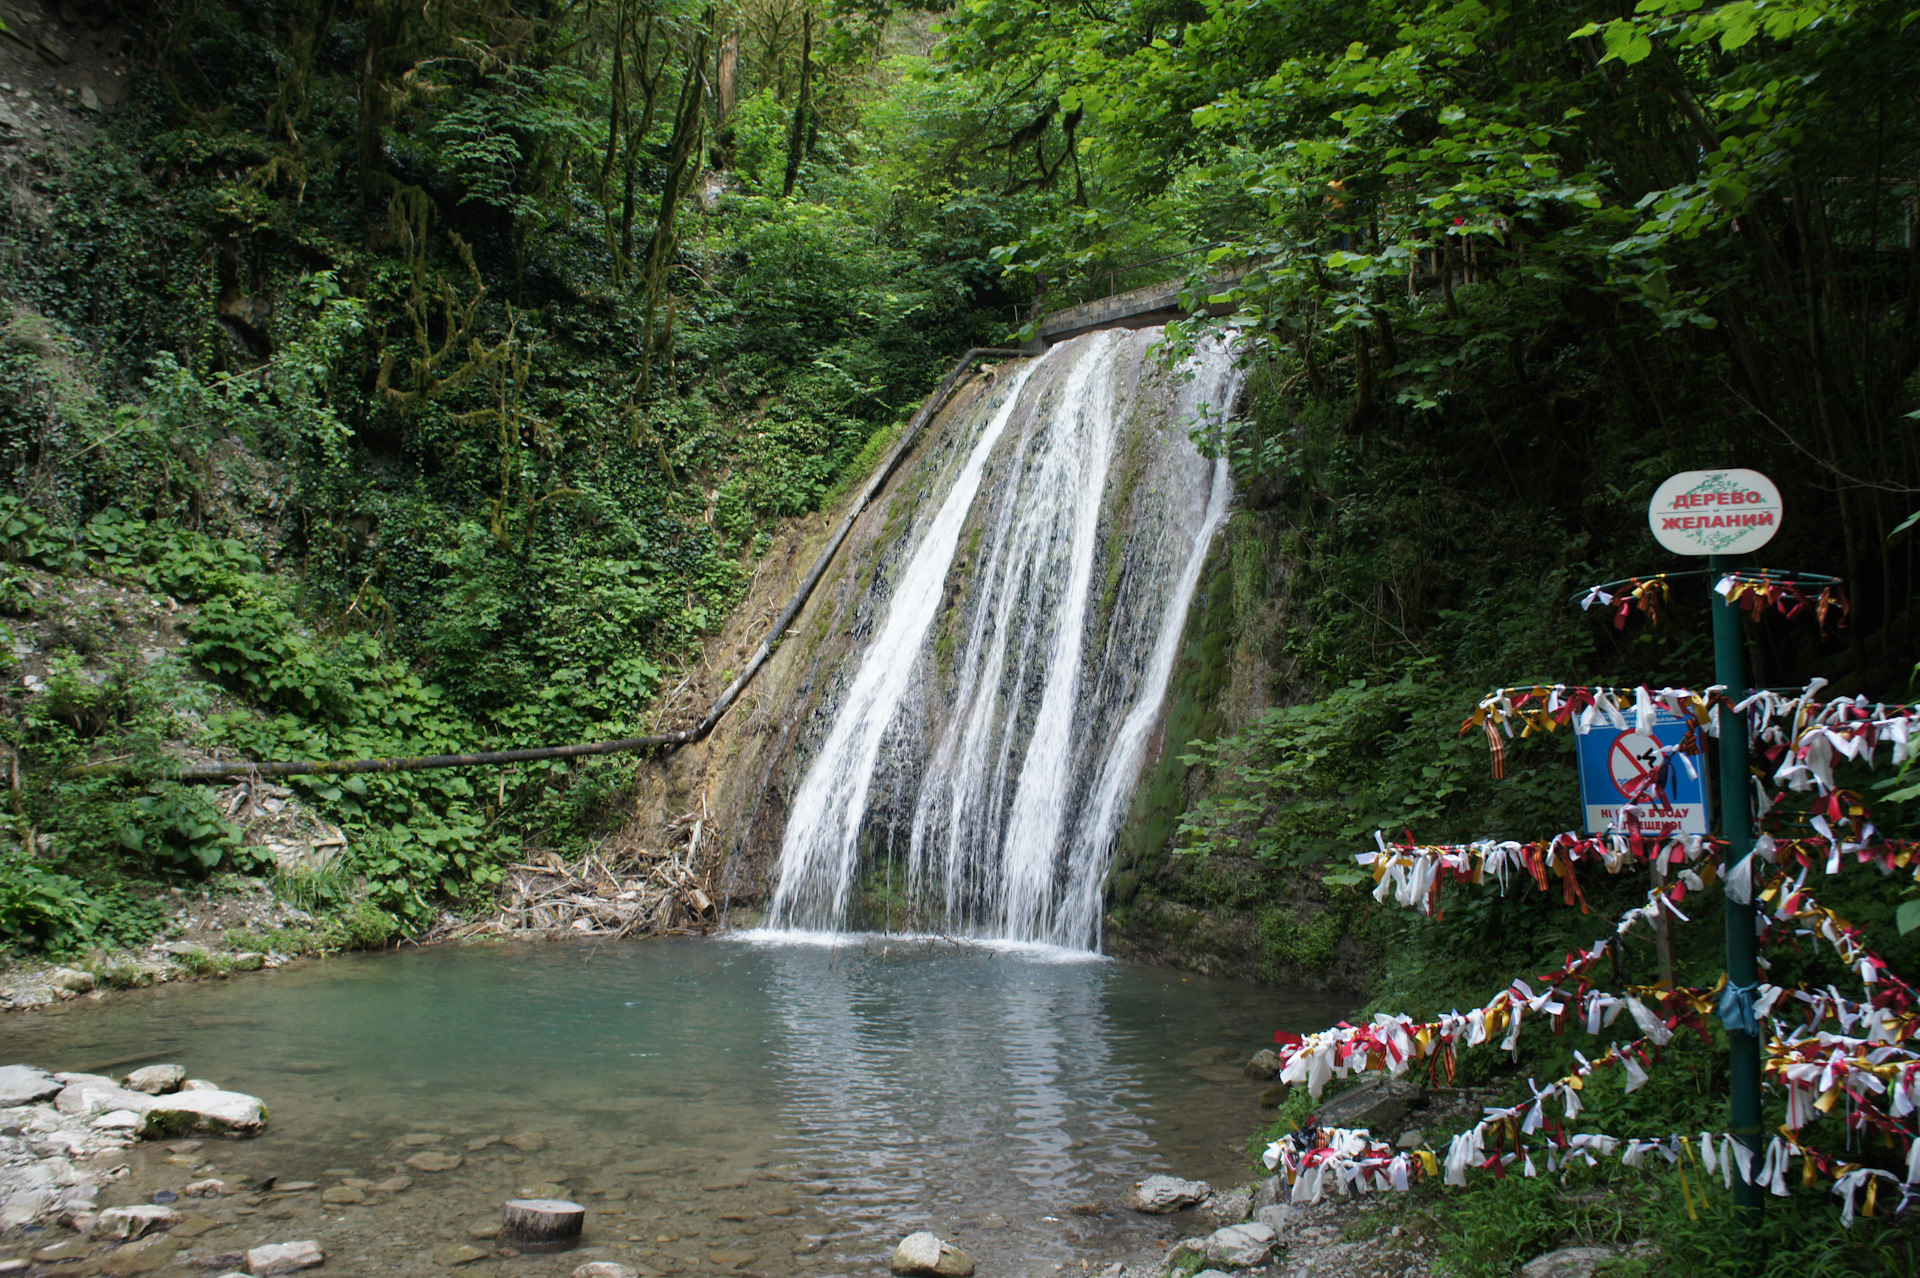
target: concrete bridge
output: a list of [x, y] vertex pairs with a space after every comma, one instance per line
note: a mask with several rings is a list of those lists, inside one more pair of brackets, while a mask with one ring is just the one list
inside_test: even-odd
[[[1178, 305], [1185, 284], [1184, 278], [1159, 282], [1044, 314], [1028, 349], [1040, 353], [1051, 345], [1086, 332], [1110, 328], [1138, 329], [1187, 318], [1192, 313]], [[1240, 278], [1240, 272], [1210, 282], [1212, 291], [1222, 291]], [[1232, 304], [1210, 304], [1203, 308], [1208, 315], [1219, 316], [1233, 312]]]

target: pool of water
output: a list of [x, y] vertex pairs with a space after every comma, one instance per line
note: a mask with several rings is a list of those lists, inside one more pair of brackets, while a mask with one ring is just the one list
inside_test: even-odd
[[[726, 939], [467, 946], [341, 957], [226, 982], [174, 985], [0, 1020], [0, 1061], [115, 1075], [161, 1060], [267, 1101], [272, 1127], [254, 1142], [211, 1142], [184, 1158], [149, 1143], [133, 1150], [133, 1177], [102, 1201], [135, 1201], [211, 1172], [232, 1183], [412, 1179], [409, 1189], [369, 1192], [366, 1205], [323, 1206], [318, 1190], [228, 1198], [196, 1210], [216, 1225], [189, 1246], [199, 1254], [312, 1236], [329, 1252], [328, 1274], [426, 1272], [474, 1227], [498, 1223], [501, 1200], [556, 1185], [589, 1209], [584, 1246], [573, 1254], [477, 1260], [461, 1273], [568, 1274], [586, 1253], [664, 1273], [881, 1274], [899, 1236], [926, 1227], [968, 1249], [985, 1275], [1042, 1273], [1135, 1252], [1161, 1224], [1118, 1207], [1127, 1183], [1158, 1170], [1225, 1183], [1244, 1180], [1261, 1085], [1241, 1079], [1237, 1066], [1281, 1029], [1318, 1029], [1347, 1009], [1326, 998], [1036, 948], [996, 948], [877, 937], [838, 942], [747, 934]], [[421, 1170], [406, 1161], [429, 1149], [460, 1158], [450, 1171]]]

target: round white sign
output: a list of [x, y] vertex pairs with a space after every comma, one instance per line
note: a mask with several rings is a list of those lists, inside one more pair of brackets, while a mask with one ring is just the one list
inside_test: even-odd
[[1688, 555], [1737, 554], [1761, 548], [1777, 533], [1783, 509], [1778, 488], [1765, 476], [1748, 468], [1681, 472], [1671, 477], [1657, 489], [1648, 507], [1650, 529], [1662, 546], [1675, 553]]

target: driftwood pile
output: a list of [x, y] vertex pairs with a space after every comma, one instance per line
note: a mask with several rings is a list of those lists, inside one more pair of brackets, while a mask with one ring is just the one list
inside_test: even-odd
[[456, 936], [545, 934], [620, 937], [653, 934], [703, 934], [719, 926], [715, 881], [719, 871], [718, 857], [702, 848], [703, 821], [688, 814], [668, 827], [672, 846], [659, 849], [606, 845], [569, 866], [556, 852], [545, 852], [508, 868], [500, 908], [489, 918], [454, 930]]

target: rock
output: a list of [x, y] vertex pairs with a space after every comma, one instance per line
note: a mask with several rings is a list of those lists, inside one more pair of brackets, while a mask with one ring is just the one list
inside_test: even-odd
[[453, 1244], [434, 1252], [434, 1263], [447, 1267], [455, 1267], [490, 1258], [493, 1253], [469, 1244]]
[[411, 1178], [403, 1175], [396, 1175], [374, 1183], [369, 1187], [377, 1192], [393, 1194], [400, 1193], [411, 1187], [413, 1182]]
[[187, 1077], [184, 1068], [176, 1064], [163, 1064], [145, 1067], [127, 1075], [123, 1085], [129, 1090], [156, 1096], [177, 1092]]
[[1278, 1236], [1277, 1231], [1265, 1224], [1256, 1222], [1228, 1226], [1216, 1231], [1204, 1241], [1208, 1261], [1234, 1268], [1247, 1268], [1263, 1264], [1274, 1249]]
[[253, 971], [260, 970], [265, 966], [266, 956], [258, 952], [241, 951], [228, 956], [227, 963], [229, 970], [242, 971]]
[[625, 1265], [609, 1261], [591, 1261], [576, 1267], [572, 1272], [572, 1278], [639, 1278], [639, 1272], [635, 1269]]
[[54, 987], [78, 994], [92, 991], [96, 984], [95, 978], [89, 973], [82, 970], [68, 967], [56, 967], [47, 972], [47, 978]]
[[1246, 1186], [1226, 1192], [1213, 1194], [1204, 1205], [1205, 1213], [1219, 1223], [1230, 1225], [1247, 1220], [1251, 1212], [1253, 1190]]
[[41, 1263], [54, 1263], [83, 1258], [91, 1248], [91, 1244], [85, 1239], [71, 1239], [32, 1252], [32, 1260]]
[[216, 1178], [208, 1178], [188, 1184], [181, 1192], [188, 1197], [217, 1197], [225, 1195], [229, 1190], [224, 1181]]
[[177, 1240], [162, 1234], [133, 1241], [116, 1248], [99, 1262], [99, 1272], [117, 1278], [154, 1271], [171, 1265], [181, 1245]]
[[[708, 1256], [709, 1262], [717, 1266], [729, 1268], [749, 1264], [758, 1259], [758, 1253], [750, 1250], [734, 1249], [717, 1249], [710, 1252]], [[972, 1271], [970, 1264], [966, 1271], [969, 1275]]]
[[1267, 1204], [1254, 1211], [1254, 1220], [1271, 1228], [1278, 1234], [1284, 1234], [1293, 1221], [1294, 1209], [1289, 1203]]
[[481, 1222], [470, 1226], [467, 1231], [469, 1237], [481, 1240], [488, 1240], [496, 1238], [501, 1228], [500, 1224], [489, 1222]]
[[541, 1133], [524, 1132], [504, 1137], [504, 1143], [524, 1153], [533, 1153], [543, 1151], [547, 1146], [549, 1140]]
[[1426, 1103], [1426, 1089], [1421, 1083], [1408, 1079], [1385, 1078], [1361, 1085], [1328, 1100], [1321, 1105], [1316, 1115], [1319, 1126], [1333, 1128], [1364, 1128], [1378, 1133], [1395, 1129], [1405, 1120], [1412, 1107]]
[[109, 1208], [97, 1214], [90, 1232], [93, 1236], [122, 1240], [137, 1239], [149, 1233], [168, 1229], [182, 1221], [182, 1215], [166, 1206], [153, 1203], [126, 1207]]
[[184, 1092], [209, 1091], [215, 1091], [222, 1090], [218, 1084], [203, 1079], [188, 1079], [181, 1084], [180, 1090]]
[[313, 1190], [319, 1187], [317, 1182], [302, 1180], [280, 1180], [276, 1179], [272, 1192], [279, 1194], [299, 1193]]
[[462, 1165], [464, 1159], [461, 1155], [439, 1150], [428, 1149], [407, 1159], [406, 1165], [426, 1172], [444, 1172], [456, 1169]]
[[905, 1278], [967, 1278], [975, 1272], [974, 1262], [962, 1251], [929, 1232], [921, 1231], [909, 1235], [900, 1242], [891, 1258], [892, 1272]]
[[120, 1109], [103, 1114], [96, 1118], [89, 1124], [92, 1128], [105, 1131], [117, 1130], [136, 1131], [145, 1120], [142, 1114], [129, 1109]]
[[62, 1084], [52, 1075], [36, 1067], [20, 1064], [0, 1067], [0, 1109], [29, 1105], [53, 1098], [62, 1090]]
[[1278, 1176], [1271, 1176], [1260, 1182], [1254, 1191], [1251, 1203], [1252, 1210], [1257, 1213], [1261, 1208], [1287, 1202], [1289, 1191], [1287, 1187]]
[[1164, 1175], [1154, 1175], [1133, 1186], [1123, 1198], [1123, 1205], [1132, 1210], [1147, 1214], [1166, 1214], [1192, 1206], [1208, 1196], [1210, 1188], [1205, 1182], [1184, 1180]]
[[249, 1273], [256, 1278], [314, 1267], [323, 1264], [324, 1254], [314, 1241], [295, 1241], [285, 1243], [265, 1245], [248, 1250], [245, 1257]]
[[1521, 1278], [1590, 1278], [1600, 1264], [1625, 1254], [1626, 1248], [1600, 1246], [1565, 1248], [1548, 1253], [1526, 1263], [1520, 1270]]
[[1275, 1079], [1280, 1071], [1281, 1063], [1276, 1053], [1270, 1049], [1263, 1049], [1253, 1055], [1245, 1065], [1243, 1071], [1246, 1077], [1262, 1081]]
[[444, 1140], [444, 1136], [438, 1133], [419, 1132], [407, 1134], [401, 1138], [404, 1145], [416, 1147], [438, 1144]]
[[1424, 1141], [1424, 1130], [1416, 1128], [1412, 1128], [1403, 1132], [1398, 1139], [1397, 1148], [1401, 1150], [1417, 1150]]
[[32, 1268], [32, 1262], [26, 1259], [16, 1258], [12, 1259], [0, 1260], [0, 1278], [13, 1278], [17, 1275], [22, 1275]]
[[470, 1152], [478, 1152], [500, 1141], [499, 1136], [483, 1136], [468, 1140], [465, 1147]]
[[263, 1130], [269, 1120], [263, 1101], [250, 1095], [222, 1090], [186, 1090], [184, 1086], [180, 1092], [151, 1100], [141, 1132], [150, 1139], [200, 1133], [238, 1137], [251, 1137]]
[[91, 112], [99, 112], [101, 104], [100, 100], [92, 87], [83, 85], [80, 90], [79, 97], [79, 103], [82, 109]]
[[323, 1190], [321, 1197], [322, 1204], [331, 1205], [352, 1205], [363, 1204], [368, 1200], [364, 1190], [353, 1186], [341, 1185]]
[[55, 1098], [55, 1107], [61, 1113], [74, 1116], [86, 1117], [122, 1110], [143, 1114], [156, 1103], [154, 1097], [122, 1088], [109, 1079], [101, 1076], [80, 1074], [60, 1074], [55, 1077], [65, 1085]]

